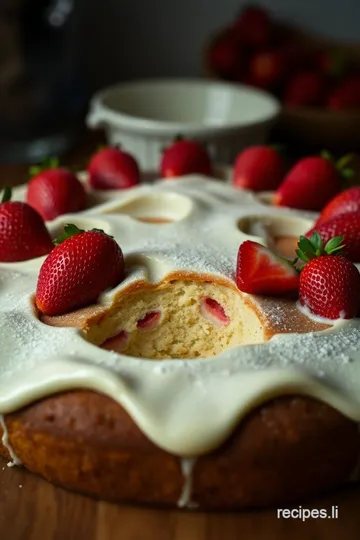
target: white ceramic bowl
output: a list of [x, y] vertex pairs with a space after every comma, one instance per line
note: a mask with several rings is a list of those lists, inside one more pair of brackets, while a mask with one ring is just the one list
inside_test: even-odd
[[146, 170], [158, 170], [162, 150], [178, 135], [192, 138], [203, 142], [208, 148], [214, 161], [218, 163], [230, 163], [241, 149], [249, 145], [264, 143], [269, 130], [280, 111], [280, 106], [276, 99], [264, 92], [246, 86], [203, 80], [172, 80], [154, 79], [120, 84], [101, 91], [93, 97], [87, 119], [88, 127], [105, 129], [108, 141], [112, 145], [119, 144], [138, 159], [141, 167]]

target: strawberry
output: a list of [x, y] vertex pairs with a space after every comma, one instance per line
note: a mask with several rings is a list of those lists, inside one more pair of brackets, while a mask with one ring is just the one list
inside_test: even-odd
[[254, 146], [246, 149], [239, 154], [236, 159], [233, 172], [233, 185], [239, 188], [249, 189], [255, 191], [263, 191], [276, 189], [283, 179], [285, 172], [285, 165], [281, 156], [277, 150], [267, 146]]
[[48, 256], [41, 267], [38, 279], [36, 293], [36, 306], [43, 313], [47, 315], [59, 315], [96, 302], [100, 294], [106, 290], [112, 288], [121, 282], [124, 277], [124, 261], [122, 252], [119, 246], [113, 238], [107, 235], [103, 231], [95, 230], [85, 232], [73, 225], [69, 225], [65, 227], [65, 234], [55, 242], [59, 243]]
[[227, 32], [216, 41], [210, 49], [209, 58], [209, 63], [212, 70], [219, 76], [226, 79], [232, 80], [239, 76], [242, 70], [243, 64], [243, 55], [232, 32]]
[[309, 239], [315, 230], [320, 236], [323, 243], [325, 244], [332, 238], [338, 236], [342, 236], [344, 245], [344, 254], [351, 260], [356, 262], [360, 261], [360, 212], [353, 212], [335, 216], [319, 225], [315, 225], [312, 229], [307, 232], [305, 236]]
[[327, 105], [330, 109], [337, 110], [345, 110], [352, 109], [360, 107], [360, 75], [354, 75], [343, 80], [333, 91], [329, 96], [327, 100]]
[[136, 186], [140, 181], [140, 172], [139, 167], [134, 157], [118, 148], [108, 147], [100, 150], [93, 155], [88, 166], [89, 184], [92, 189], [110, 190], [125, 189]]
[[334, 77], [338, 78], [344, 76], [349, 66], [349, 59], [347, 54], [341, 49], [328, 49], [330, 50], [323, 49], [325, 50], [320, 50], [315, 54], [314, 63], [316, 71], [320, 71], [322, 73], [326, 76]]
[[284, 93], [284, 103], [289, 106], [314, 106], [322, 103], [325, 93], [326, 87], [324, 78], [318, 73], [310, 71], [299, 71], [301, 72], [294, 73], [286, 83]]
[[251, 47], [265, 47], [270, 41], [272, 28], [270, 18], [268, 14], [264, 8], [256, 6], [250, 6], [245, 9], [242, 12], [234, 22], [234, 29], [242, 44]]
[[[59, 168], [57, 160], [51, 160], [43, 165], [30, 168], [30, 173], [36, 173], [29, 182], [26, 197], [27, 203], [37, 211], [41, 215], [44, 220], [49, 221], [54, 219], [58, 216], [63, 214], [77, 212], [83, 210], [86, 205], [86, 195], [84, 187], [74, 174], [70, 170], [63, 168]], [[47, 168], [49, 164], [51, 168]]]
[[340, 173], [335, 164], [327, 157], [309, 157], [299, 160], [289, 172], [275, 193], [274, 200], [275, 205], [316, 211], [321, 209], [326, 203], [340, 191], [341, 185], [341, 178]]
[[347, 258], [341, 255], [343, 237], [335, 237], [328, 241], [324, 248], [319, 234], [315, 232], [310, 239], [300, 237], [298, 256], [306, 263], [301, 270], [299, 286], [299, 297], [300, 303], [316, 315], [329, 319], [352, 318], [356, 316], [360, 307], [360, 275], [355, 265]]
[[236, 274], [236, 283], [238, 288], [243, 292], [251, 294], [268, 295], [280, 295], [289, 293], [297, 289], [299, 277], [297, 271], [286, 261], [282, 258], [278, 257], [267, 248], [258, 243], [248, 240], [241, 244], [238, 252]]
[[197, 141], [185, 139], [176, 140], [176, 141], [164, 151], [160, 166], [160, 173], [163, 178], [169, 178], [191, 174], [200, 174], [208, 176], [212, 176], [212, 167], [209, 155], [204, 147]]
[[353, 187], [342, 192], [337, 195], [332, 199], [328, 203], [322, 210], [319, 218], [316, 223], [316, 227], [317, 226], [339, 215], [344, 214], [356, 212], [360, 212], [360, 187]]
[[48, 254], [54, 247], [51, 238], [41, 217], [32, 207], [25, 203], [10, 200], [11, 196], [11, 188], [5, 188], [0, 208], [0, 262], [15, 262], [28, 260]]
[[285, 61], [281, 51], [277, 49], [268, 49], [270, 50], [261, 51], [254, 53], [249, 62], [249, 76], [253, 82], [253, 85], [263, 88], [271, 88], [280, 82], [286, 70]]

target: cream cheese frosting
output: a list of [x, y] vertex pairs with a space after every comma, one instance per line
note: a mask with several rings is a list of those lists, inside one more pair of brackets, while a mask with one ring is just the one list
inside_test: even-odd
[[[0, 263], [0, 414], [7, 414], [48, 395], [65, 390], [84, 388], [96, 390], [111, 397], [125, 408], [142, 431], [158, 446], [176, 455], [187, 457], [202, 455], [219, 446], [231, 433], [242, 418], [253, 408], [274, 397], [286, 394], [301, 394], [314, 397], [334, 407], [353, 420], [360, 422], [360, 320], [339, 320], [330, 328], [321, 332], [305, 334], [278, 334], [264, 344], [237, 346], [211, 358], [179, 360], [150, 360], [131, 357], [99, 348], [84, 339], [79, 329], [54, 327], [43, 324], [34, 314], [31, 300], [43, 258], [17, 263]], [[242, 225], [254, 217], [266, 224], [299, 234], [312, 226], [313, 215], [264, 205], [253, 193], [237, 190], [222, 182], [199, 176], [190, 176], [172, 180], [163, 180], [124, 191], [91, 194], [100, 204], [81, 213], [59, 217], [47, 225], [54, 236], [67, 223], [74, 223], [83, 228], [101, 228], [116, 238], [123, 250], [128, 271], [125, 281], [113, 290], [102, 295], [100, 303], [110, 306], [117, 293], [134, 281], [143, 279], [156, 284], [176, 271], [191, 272], [221, 277], [233, 286], [238, 246], [248, 238], [267, 245], [267, 226], [254, 228]], [[138, 219], [157, 217], [175, 220], [167, 223], [144, 223]], [[14, 192], [14, 199], [22, 200], [24, 187]]]

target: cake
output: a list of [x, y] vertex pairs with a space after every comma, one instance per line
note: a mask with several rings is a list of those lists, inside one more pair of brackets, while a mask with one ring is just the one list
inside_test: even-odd
[[[234, 509], [275, 505], [300, 501], [356, 478], [360, 448], [358, 424], [360, 417], [360, 325], [358, 319], [329, 321], [311, 316], [299, 307], [295, 299], [257, 296], [240, 292], [233, 281], [238, 246], [249, 238], [268, 246], [286, 257], [293, 256], [298, 236], [311, 227], [314, 215], [264, 204], [264, 198], [205, 177], [190, 176], [143, 185], [129, 190], [90, 194], [93, 205], [84, 212], [59, 217], [47, 225], [53, 237], [69, 222], [85, 229], [100, 228], [115, 238], [125, 254], [126, 278], [120, 285], [102, 295], [97, 304], [58, 316], [45, 316], [36, 309], [34, 299], [37, 277], [44, 257], [24, 262], [0, 264], [0, 333], [1, 347], [0, 376], [0, 453], [12, 464], [21, 464], [55, 484], [109, 501], [209, 509]], [[23, 188], [19, 188], [15, 198], [22, 198]]]

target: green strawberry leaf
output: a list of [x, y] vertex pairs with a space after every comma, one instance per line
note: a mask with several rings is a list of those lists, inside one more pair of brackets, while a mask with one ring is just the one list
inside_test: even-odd
[[328, 255], [340, 254], [340, 251], [344, 249], [345, 245], [346, 244], [342, 244], [344, 237], [342, 236], [337, 236], [329, 240], [325, 246], [325, 253]]
[[10, 201], [12, 196], [12, 190], [10, 186], [5, 186], [2, 197], [1, 202], [2, 203], [4, 203]]
[[318, 256], [321, 255], [323, 247], [322, 240], [320, 234], [316, 231], [314, 231], [311, 236], [310, 238], [310, 242], [312, 245], [315, 252]]
[[307, 262], [311, 259], [300, 249], [295, 251], [298, 257], [296, 258], [306, 262]]
[[349, 153], [340, 158], [336, 163], [336, 167], [340, 170], [343, 169], [348, 166], [350, 162], [354, 159], [355, 155], [356, 154], [350, 153]]
[[54, 245], [58, 245], [60, 244], [66, 240], [78, 234], [85, 232], [85, 230], [78, 228], [76, 225], [72, 224], [67, 224], [64, 228], [64, 232], [59, 236], [53, 240]]
[[29, 177], [31, 178], [44, 171], [50, 169], [54, 169], [59, 167], [60, 163], [59, 159], [56, 157], [45, 158], [41, 163], [31, 166], [29, 169]]
[[335, 163], [335, 161], [331, 153], [327, 150], [322, 150], [320, 154], [321, 157], [331, 162], [331, 163]]
[[344, 168], [346, 169], [342, 169], [341, 172], [342, 176], [346, 179], [350, 179], [354, 177], [355, 175], [355, 171], [353, 169], [349, 168]]

